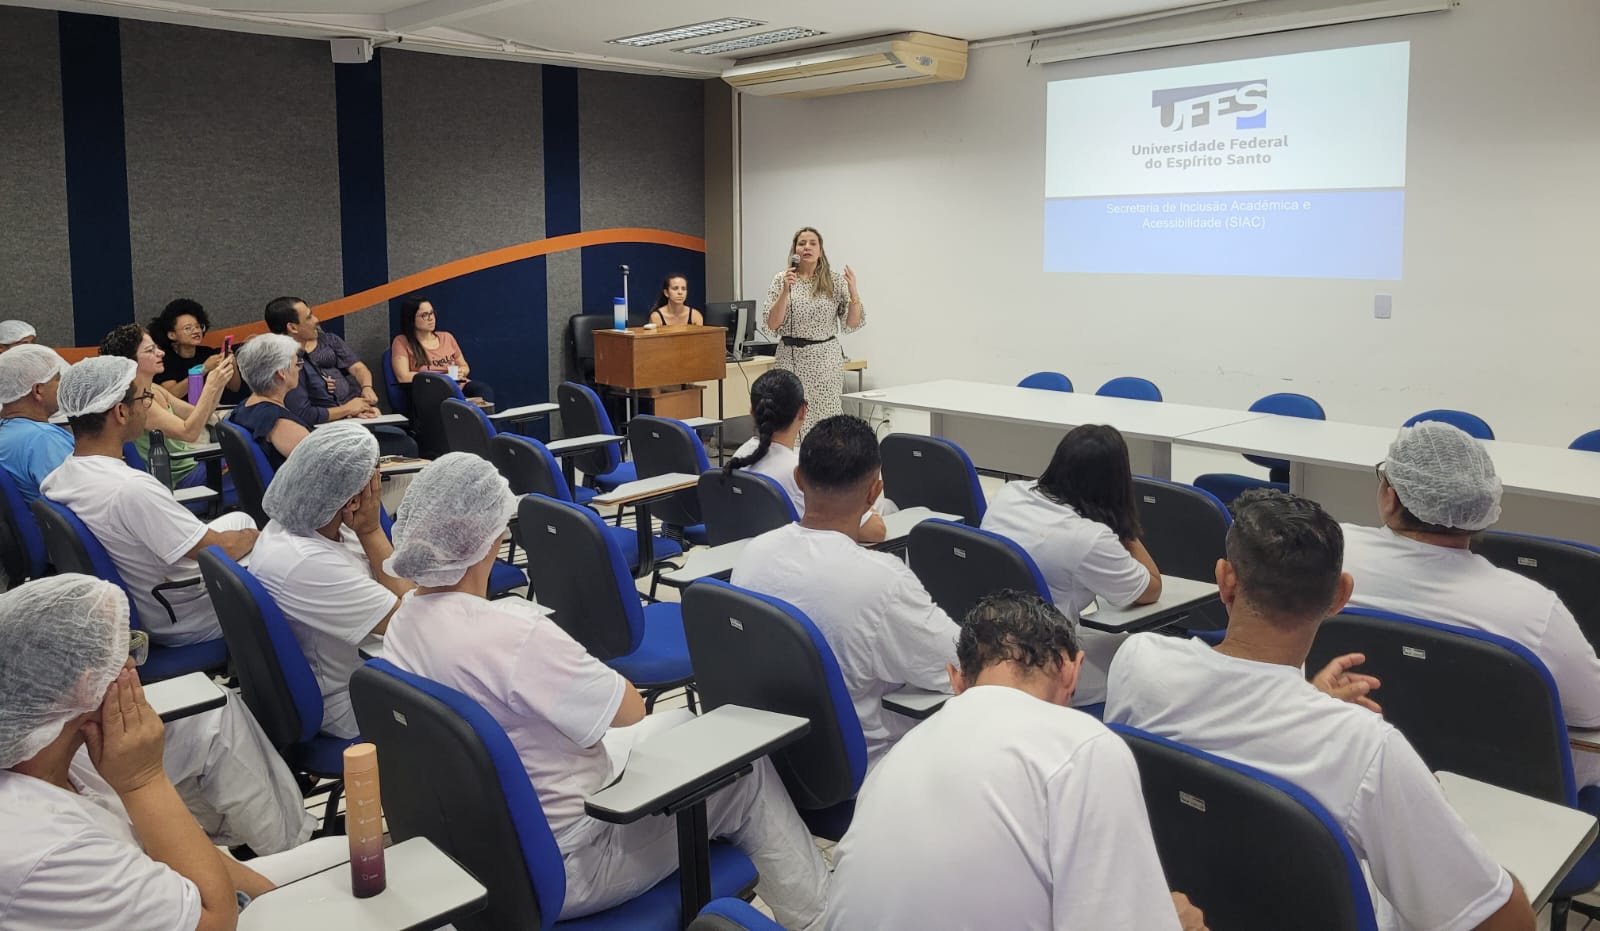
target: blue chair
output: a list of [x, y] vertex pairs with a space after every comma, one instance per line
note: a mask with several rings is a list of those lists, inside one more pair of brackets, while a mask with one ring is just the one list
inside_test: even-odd
[[975, 469], [969, 457], [958, 445], [946, 439], [902, 433], [890, 433], [880, 444], [884, 495], [902, 509], [923, 506], [938, 512], [956, 514], [970, 526], [979, 526], [986, 508], [986, 501]]
[[382, 364], [386, 393], [392, 411], [409, 417], [411, 408], [409, 395], [405, 386], [398, 382], [393, 366], [392, 349], [386, 349], [382, 355]]
[[[643, 479], [671, 473], [682, 473], [699, 476], [710, 468], [705, 449], [697, 434], [680, 420], [649, 415], [637, 415], [629, 422], [627, 434], [638, 479]], [[708, 539], [701, 512], [698, 490], [688, 489], [650, 505], [650, 516], [661, 520], [666, 528], [693, 544], [704, 545]]]
[[1096, 391], [1096, 395], [1159, 402], [1163, 400], [1160, 390], [1154, 383], [1141, 377], [1125, 376], [1110, 379]]
[[696, 687], [708, 711], [727, 703], [808, 718], [812, 727], [804, 737], [770, 756], [803, 820], [814, 835], [838, 840], [848, 827], [867, 764], [866, 745], [855, 709], [830, 645], [805, 614], [788, 603], [714, 579], [703, 579], [683, 591], [683, 628], [698, 677]]
[[333, 781], [323, 813], [323, 833], [338, 833], [337, 807], [342, 793], [343, 751], [361, 738], [339, 738], [320, 731], [325, 708], [320, 687], [293, 633], [273, 598], [251, 574], [214, 545], [199, 553], [201, 575], [217, 611], [239, 681], [241, 697], [273, 746], [277, 749], [293, 773]]
[[1183, 892], [1204, 909], [1208, 926], [1240, 931], [1269, 931], [1305, 927], [1359, 931], [1377, 931], [1378, 926], [1361, 866], [1341, 826], [1312, 796], [1293, 784], [1266, 773], [1130, 727], [1110, 725], [1131, 749], [1138, 767], [1152, 832], [1168, 886]]
[[[1521, 643], [1486, 632], [1373, 610], [1348, 609], [1323, 623], [1306, 662], [1309, 676], [1337, 655], [1359, 651], [1368, 657], [1361, 670], [1382, 680], [1381, 700], [1385, 720], [1401, 731], [1431, 770], [1447, 770], [1600, 817], [1600, 788], [1576, 788], [1568, 735], [1557, 687], [1544, 663]], [[1572, 898], [1600, 885], [1600, 843], [1590, 847], [1558, 885], [1552, 898], [1551, 929], [1564, 929]]]
[[[573, 382], [562, 382], [556, 390], [564, 432], [571, 436], [598, 434], [616, 435], [611, 420], [597, 394], [588, 386]], [[575, 457], [574, 464], [584, 475], [587, 482], [603, 491], [607, 491], [638, 478], [634, 462], [622, 462], [618, 447], [608, 445], [585, 455]]]
[[40, 528], [10, 472], [0, 465], [0, 567], [13, 587], [25, 581], [42, 577], [48, 572], [48, 556]]
[[1527, 534], [1490, 530], [1474, 535], [1470, 542], [1471, 549], [1497, 566], [1527, 577], [1556, 593], [1572, 614], [1592, 647], [1600, 643], [1600, 548], [1586, 544]]
[[490, 444], [498, 432], [481, 407], [468, 401], [454, 398], [443, 399], [440, 409], [445, 444], [449, 452], [467, 452], [487, 460], [491, 459]]
[[239, 507], [252, 517], [258, 527], [264, 527], [268, 520], [262, 505], [266, 489], [275, 473], [264, 452], [249, 433], [229, 419], [225, 418], [218, 423], [218, 442], [233, 480]]
[[1018, 382], [1018, 387], [1057, 391], [1069, 393], [1073, 392], [1073, 385], [1069, 377], [1058, 372], [1042, 371], [1031, 374]]
[[[643, 607], [621, 547], [597, 514], [588, 508], [534, 493], [522, 498], [518, 508], [518, 528], [533, 571], [531, 590], [541, 605], [550, 609], [556, 622], [591, 654], [629, 679], [645, 696], [648, 710], [662, 692], [691, 685], [696, 677], [688, 656], [679, 604], [661, 602]], [[691, 693], [689, 707], [696, 707]]]
[[689, 924], [688, 931], [783, 931], [782, 926], [742, 899], [728, 897], [714, 900], [704, 907], [694, 921]]
[[1600, 452], [1600, 430], [1594, 430], [1585, 433], [1576, 438], [1569, 446], [1570, 449], [1596, 452]]
[[744, 469], [725, 474], [721, 469], [708, 469], [701, 473], [697, 488], [708, 543], [715, 546], [754, 537], [798, 520], [797, 512], [786, 491], [770, 477]]
[[1049, 587], [1030, 554], [1017, 543], [999, 534], [955, 522], [933, 519], [918, 523], [908, 535], [907, 563], [937, 605], [959, 624], [981, 599], [996, 590], [1005, 589], [1034, 593], [1048, 602], [1053, 600]]
[[[1287, 460], [1244, 454], [1247, 460], [1270, 471], [1268, 480], [1231, 473], [1211, 473], [1198, 476], [1193, 484], [1211, 493], [1225, 504], [1229, 504], [1246, 490], [1258, 488], [1274, 488], [1288, 493], [1290, 464]], [[1326, 414], [1320, 404], [1308, 396], [1294, 393], [1277, 393], [1260, 398], [1249, 407], [1250, 411], [1317, 420], [1326, 420]]]
[[[128, 597], [131, 628], [149, 632], [149, 626], [141, 619], [130, 589], [108, 554], [95, 536], [69, 508], [41, 497], [32, 503], [31, 510], [41, 531], [50, 562], [58, 572], [89, 575], [117, 585]], [[140, 669], [141, 680], [148, 683], [194, 672], [219, 672], [227, 666], [229, 657], [225, 639], [219, 638], [185, 646], [164, 646], [151, 642], [146, 662]], [[152, 593], [167, 609], [170, 621], [174, 616], [162, 592], [200, 584], [200, 578], [160, 584]]]
[[450, 399], [465, 401], [458, 384], [447, 376], [428, 372], [415, 373], [411, 384], [412, 413], [410, 417], [413, 432], [416, 438], [420, 456], [430, 459], [437, 458], [449, 450], [441, 408], [444, 401]]
[[[1217, 560], [1225, 557], [1225, 540], [1233, 519], [1227, 507], [1209, 491], [1186, 484], [1136, 475], [1134, 481], [1135, 499], [1142, 528], [1141, 540], [1162, 574], [1200, 581], [1214, 579]], [[1228, 615], [1219, 600], [1208, 600], [1189, 611], [1178, 625], [1192, 632], [1225, 629]]]
[[[509, 928], [558, 928], [588, 931], [676, 931], [684, 926], [677, 875], [670, 876], [633, 900], [597, 914], [558, 923], [566, 892], [563, 859], [521, 759], [500, 725], [474, 699], [376, 658], [356, 670], [351, 681], [351, 700], [364, 737], [374, 743], [386, 765], [383, 771], [384, 812], [395, 841], [424, 836], [478, 879], [489, 892], [484, 911], [450, 919], [461, 931], [497, 931]], [[757, 873], [747, 857], [731, 846], [713, 843], [709, 854], [712, 896], [743, 896], [753, 888]]]
[[1417, 414], [1405, 421], [1404, 426], [1408, 427], [1424, 421], [1443, 422], [1456, 427], [1471, 436], [1481, 440], [1491, 440], [1495, 438], [1492, 429], [1482, 418], [1468, 412], [1449, 409], [1433, 409]]

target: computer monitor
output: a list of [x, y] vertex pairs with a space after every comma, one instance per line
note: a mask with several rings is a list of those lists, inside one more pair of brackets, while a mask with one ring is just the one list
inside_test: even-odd
[[726, 347], [728, 355], [733, 358], [743, 358], [745, 343], [753, 340], [755, 334], [756, 312], [754, 299], [741, 301], [708, 303], [703, 313], [705, 324], [709, 326], [720, 326], [726, 328]]

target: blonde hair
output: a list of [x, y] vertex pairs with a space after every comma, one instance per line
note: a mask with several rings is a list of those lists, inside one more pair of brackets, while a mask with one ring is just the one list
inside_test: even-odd
[[802, 227], [794, 233], [791, 239], [790, 256], [785, 258], [786, 264], [792, 261], [800, 236], [809, 232], [817, 237], [819, 249], [818, 263], [812, 277], [813, 294], [823, 298], [833, 298], [834, 290], [831, 271], [821, 233], [813, 227]]

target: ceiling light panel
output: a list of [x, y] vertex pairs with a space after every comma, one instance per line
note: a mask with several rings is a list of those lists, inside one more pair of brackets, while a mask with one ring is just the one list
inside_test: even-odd
[[700, 55], [722, 55], [757, 47], [797, 40], [826, 34], [824, 31], [798, 27], [792, 27], [679, 49], [677, 51]]
[[615, 44], [634, 47], [645, 47], [669, 43], [686, 41], [728, 32], [766, 25], [764, 22], [738, 18], [724, 18], [704, 22], [609, 40], [609, 44]]

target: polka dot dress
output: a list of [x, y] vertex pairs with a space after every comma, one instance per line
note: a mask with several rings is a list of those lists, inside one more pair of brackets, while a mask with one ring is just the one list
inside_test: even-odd
[[[775, 367], [793, 371], [803, 384], [808, 406], [807, 414], [799, 436], [803, 438], [818, 421], [842, 412], [841, 400], [844, 356], [839, 342], [831, 337], [859, 329], [846, 326], [845, 319], [848, 311], [849, 289], [842, 273], [832, 272], [833, 296], [825, 297], [816, 294], [811, 280], [801, 278], [791, 289], [786, 317], [775, 334], [828, 342], [799, 346], [781, 345], [777, 348]], [[763, 308], [763, 321], [781, 294], [785, 272], [778, 272], [770, 285]], [[861, 326], [866, 322], [864, 307]]]

